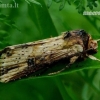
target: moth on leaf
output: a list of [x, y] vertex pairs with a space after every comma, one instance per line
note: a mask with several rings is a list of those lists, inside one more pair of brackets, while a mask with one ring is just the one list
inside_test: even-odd
[[84, 59], [88, 57], [94, 60], [96, 60], [100, 61], [100, 60], [91, 55], [97, 53], [98, 43], [96, 42], [100, 40], [93, 40], [92, 38], [86, 31], [82, 30], [73, 30], [71, 31], [64, 32], [59, 36], [50, 38], [33, 42], [31, 42], [23, 44], [15, 45], [6, 47], [6, 48], [0, 51], [0, 82], [6, 82], [4, 83], [14, 80], [19, 79], [23, 77], [31, 75], [31, 74], [47, 68], [48, 68], [48, 66], [52, 64], [62, 60], [65, 59], [69, 60], [69, 64], [57, 72], [51, 73], [48, 75], [56, 74], [64, 70], [72, 64], [78, 59], [84, 58], [82, 59]]

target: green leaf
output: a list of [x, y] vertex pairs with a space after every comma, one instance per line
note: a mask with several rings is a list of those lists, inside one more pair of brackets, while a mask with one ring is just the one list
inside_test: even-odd
[[77, 7], [76, 6], [76, 10], [77, 8], [79, 13], [83, 13], [83, 12], [85, 9], [84, 5], [84, 1], [82, 0], [75, 0], [74, 3]]
[[47, 7], [49, 8], [51, 6], [52, 2], [52, 0], [48, 0], [47, 3]]
[[88, 2], [87, 8], [88, 6], [92, 11], [93, 7], [92, 2]]
[[29, 4], [30, 4], [29, 0], [24, 0]]
[[91, 76], [90, 77], [91, 82], [92, 82], [98, 71], [98, 69], [94, 69], [94, 71], [93, 71]]
[[93, 8], [94, 7], [92, 6], [97, 7], [97, 3], [95, 2], [98, 0], [87, 0], [87, 4], [88, 2], [87, 7], [89, 7], [92, 11]]
[[57, 3], [61, 2], [63, 0], [52, 0], [55, 1]]
[[71, 5], [71, 0], [67, 0], [68, 4]]
[[2, 4], [2, 0], [0, 0], [0, 4]]
[[[57, 3], [61, 3], [59, 9], [60, 10], [62, 10], [64, 8], [66, 1], [67, 1], [70, 6], [72, 2], [73, 3], [76, 5], [76, 10], [77, 8], [79, 13], [83, 13], [83, 12], [86, 8], [86, 6], [90, 8], [92, 11], [93, 9], [93, 7], [97, 7], [98, 6], [96, 1], [98, 0], [87, 0], [87, 2], [84, 0], [54, 0], [52, 1], [55, 1]], [[52, 0], [49, 0], [48, 1], [48, 5], [47, 3], [48, 9], [51, 5], [51, 2]], [[86, 4], [86, 3], [87, 3], [87, 4]]]
[[0, 18], [4, 19], [8, 17], [8, 15], [3, 15], [5, 14], [0, 13]]
[[80, 5], [75, 9], [79, 9], [78, 10], [79, 13], [83, 13], [85, 9], [84, 6]]
[[58, 33], [57, 32], [51, 18], [48, 11], [46, 6], [43, 0], [40, 1], [40, 3], [44, 6], [42, 8], [39, 6], [31, 4], [33, 5], [31, 7], [29, 4], [28, 9], [28, 10], [30, 17], [35, 24], [39, 32], [40, 37], [43, 38], [52, 37], [48, 34], [51, 34], [53, 36], [57, 36]]
[[16, 25], [14, 21], [10, 20], [4, 20], [4, 24], [5, 24], [10, 27], [13, 28], [17, 29], [19, 32], [20, 30], [17, 25]]
[[41, 6], [42, 7], [41, 3], [36, 1], [37, 0], [25, 0], [28, 4], [33, 3]]
[[1, 49], [8, 45], [8, 41], [7, 43], [9, 35], [7, 31], [3, 30], [0, 30], [0, 49]]
[[12, 28], [14, 28], [18, 30], [19, 32], [20, 30], [15, 23], [15, 22], [10, 19], [7, 18], [10, 16], [6, 15], [3, 15], [5, 14], [0, 13], [0, 21], [4, 24]]
[[60, 5], [59, 10], [62, 10], [64, 8], [66, 1], [67, 0], [62, 0]]
[[94, 6], [97, 7], [97, 3], [93, 3]]

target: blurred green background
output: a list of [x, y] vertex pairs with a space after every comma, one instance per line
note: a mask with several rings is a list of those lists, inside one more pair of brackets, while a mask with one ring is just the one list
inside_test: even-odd
[[[100, 17], [99, 15], [93, 16], [84, 16], [81, 11], [79, 14], [79, 10], [84, 10], [84, 7], [80, 6], [77, 7], [81, 7], [83, 8], [76, 9], [76, 7], [78, 3], [69, 5], [66, 1], [65, 5], [64, 0], [60, 0], [63, 1], [63, 3], [59, 2], [57, 3], [53, 1], [61, 1], [59, 0], [38, 0], [39, 4], [37, 2], [28, 4], [29, 3], [23, 0], [16, 0], [16, 3], [18, 3], [18, 8], [0, 8], [0, 50], [9, 45], [18, 44], [19, 44], [33, 41], [60, 35], [62, 33], [61, 32], [70, 30], [79, 29], [83, 29], [85, 30], [92, 35], [92, 37], [96, 39], [100, 38], [100, 25], [99, 27], [100, 21]], [[61, 73], [56, 75], [50, 76], [45, 75], [37, 77], [31, 77], [4, 84], [5, 83], [0, 83], [0, 100], [100, 100], [100, 62], [89, 60], [91, 59], [86, 59], [85, 61], [73, 64], [71, 68]], [[96, 7], [93, 6], [93, 10], [91, 10], [92, 11], [99, 11], [100, 8], [99, 3], [100, 1], [93, 0], [87, 0], [92, 2], [96, 1], [96, 2], [98, 6]], [[4, 0], [0, 3], [9, 3], [14, 4], [15, 0]], [[99, 58], [100, 58], [100, 42], [99, 44], [98, 52], [95, 56]], [[79, 3], [82, 4], [87, 4], [86, 0], [74, 0], [78, 2], [80, 1], [84, 1], [84, 3]], [[56, 67], [63, 67], [67, 65], [61, 64], [56, 66]], [[90, 10], [88, 6], [87, 8], [85, 5], [85, 10], [86, 10], [90, 11]], [[47, 5], [51, 7], [48, 9]], [[59, 12], [59, 8], [60, 6], [60, 10]], [[66, 0], [69, 1], [71, 0]], [[51, 71], [52, 73], [52, 68]]]

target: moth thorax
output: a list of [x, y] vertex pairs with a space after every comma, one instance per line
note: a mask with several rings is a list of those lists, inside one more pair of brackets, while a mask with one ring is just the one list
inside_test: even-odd
[[98, 45], [97, 41], [90, 38], [88, 44], [88, 48], [89, 52], [87, 53], [92, 54], [98, 53], [97, 52]]

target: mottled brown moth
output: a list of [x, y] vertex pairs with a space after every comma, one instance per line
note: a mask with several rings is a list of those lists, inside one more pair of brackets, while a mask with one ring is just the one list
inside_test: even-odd
[[[73, 30], [71, 31], [64, 32], [59, 36], [50, 38], [33, 42], [31, 42], [23, 44], [15, 45], [6, 47], [6, 48], [0, 51], [0, 82], [8, 82], [13, 80], [18, 79], [36, 72], [42, 69], [45, 69], [49, 65], [58, 61], [65, 59], [70, 61], [68, 65], [68, 66], [74, 63], [77, 59], [84, 58], [88, 57], [94, 60], [98, 60], [98, 61], [100, 60], [92, 56], [93, 54], [97, 53], [98, 44], [97, 43], [98, 40], [93, 40], [91, 36], [86, 32], [83, 30]], [[54, 73], [56, 73], [60, 72], [66, 68], [66, 67], [57, 72]], [[52, 72], [51, 74], [53, 74]]]

